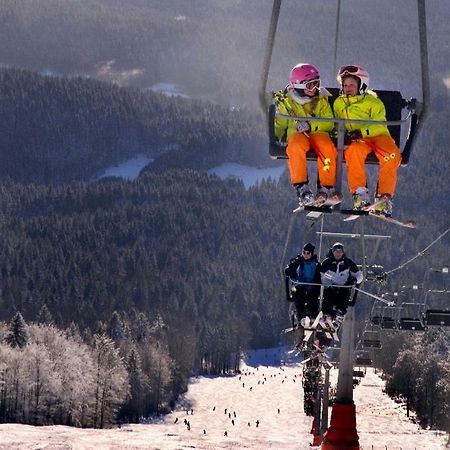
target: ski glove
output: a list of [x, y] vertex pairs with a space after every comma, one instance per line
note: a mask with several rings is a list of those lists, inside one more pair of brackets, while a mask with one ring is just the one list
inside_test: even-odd
[[296, 126], [298, 132], [302, 133], [305, 132], [309, 132], [311, 128], [308, 122], [304, 121], [305, 122], [298, 122]]
[[361, 140], [363, 136], [360, 130], [353, 130], [355, 131], [348, 132], [345, 134], [344, 139], [344, 144], [346, 145], [350, 145], [352, 142]]
[[322, 273], [321, 279], [322, 283], [325, 287], [329, 287], [333, 284], [334, 278], [330, 273]]

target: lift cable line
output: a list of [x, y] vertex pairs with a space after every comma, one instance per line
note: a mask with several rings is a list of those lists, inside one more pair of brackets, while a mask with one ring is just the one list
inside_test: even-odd
[[412, 258], [407, 261], [399, 266], [391, 270], [386, 272], [386, 275], [390, 274], [402, 269], [407, 265], [412, 262], [416, 259], [424, 255], [429, 248], [430, 248], [441, 239], [450, 231], [450, 226], [449, 228], [439, 236], [431, 243], [425, 248]]

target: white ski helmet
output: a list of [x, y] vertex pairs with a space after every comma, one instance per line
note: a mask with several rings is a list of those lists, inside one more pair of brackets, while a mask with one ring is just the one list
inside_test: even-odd
[[342, 86], [343, 77], [347, 75], [354, 76], [360, 80], [359, 87], [359, 94], [364, 94], [368, 90], [369, 86], [369, 75], [367, 71], [362, 67], [354, 65], [343, 65], [339, 70], [337, 76], [337, 80]]

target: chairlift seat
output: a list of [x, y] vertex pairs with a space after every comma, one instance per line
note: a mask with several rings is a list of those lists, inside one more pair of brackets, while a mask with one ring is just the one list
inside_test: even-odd
[[363, 339], [362, 342], [363, 348], [376, 348], [378, 349], [382, 348], [382, 344], [380, 340], [376, 339]]
[[[405, 100], [399, 91], [395, 91], [377, 90], [376, 93], [383, 102], [386, 110], [386, 121], [398, 121], [402, 120], [402, 110], [411, 104], [414, 104], [415, 100], [413, 99], [409, 101]], [[286, 142], [280, 141], [275, 137], [274, 124], [276, 110], [275, 103], [270, 103], [268, 111], [268, 122], [270, 146], [269, 152], [271, 157], [275, 159], [287, 159], [286, 150]], [[411, 127], [408, 131], [408, 137], [405, 145], [405, 149], [402, 153], [402, 164], [407, 164], [409, 157], [409, 150], [414, 131], [416, 124], [416, 116], [414, 113], [411, 118]], [[388, 125], [389, 130], [392, 137], [395, 141], [398, 147], [402, 150], [400, 145], [401, 125]], [[326, 88], [333, 95], [328, 99], [332, 108], [334, 103], [339, 95], [339, 88]], [[378, 164], [378, 160], [372, 151], [367, 158], [365, 163], [372, 164]], [[307, 154], [307, 160], [317, 160], [317, 156], [312, 149]]]
[[428, 326], [450, 326], [450, 310], [427, 310], [424, 315], [425, 324]]
[[374, 325], [381, 325], [382, 321], [383, 321], [383, 317], [381, 316], [373, 316], [370, 318], [370, 322]]
[[399, 323], [399, 329], [401, 330], [418, 331], [425, 331], [426, 329], [425, 325], [424, 325], [420, 319], [416, 318], [400, 318]]
[[355, 365], [359, 367], [369, 367], [373, 365], [373, 361], [371, 358], [367, 357], [361, 357], [357, 356], [355, 360]]
[[398, 327], [397, 321], [395, 319], [391, 318], [385, 318], [382, 318], [380, 325], [382, 329], [391, 329], [389, 330], [397, 329]]
[[363, 378], [365, 375], [364, 371], [360, 370], [354, 370], [353, 373], [353, 377], [359, 378]]

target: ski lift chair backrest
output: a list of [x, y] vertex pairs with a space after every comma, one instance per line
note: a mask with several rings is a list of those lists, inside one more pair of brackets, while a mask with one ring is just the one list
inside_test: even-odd
[[[399, 91], [392, 91], [378, 90], [375, 91], [384, 104], [386, 109], [386, 121], [398, 121], [402, 119], [402, 109], [406, 106], [406, 102]], [[270, 103], [269, 110], [268, 119], [270, 146], [270, 156], [275, 159], [287, 159], [285, 142], [280, 142], [276, 139], [274, 131], [274, 122], [276, 109], [274, 103]], [[400, 125], [389, 125], [388, 127], [391, 135], [400, 148], [400, 137], [401, 129]], [[326, 88], [332, 95], [329, 100], [332, 107], [334, 102], [339, 95], [339, 88]], [[367, 158], [366, 163], [373, 164], [378, 164], [378, 161], [373, 152]], [[311, 149], [307, 154], [307, 160], [316, 160], [317, 156]]]

